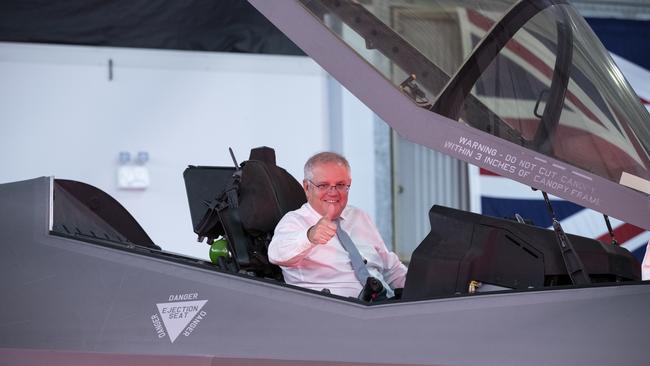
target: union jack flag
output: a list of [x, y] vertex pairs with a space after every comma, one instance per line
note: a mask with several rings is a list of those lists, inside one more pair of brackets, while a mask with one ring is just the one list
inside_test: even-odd
[[[622, 169], [647, 179], [650, 166], [650, 158], [625, 120], [624, 116], [612, 102], [598, 92], [597, 87], [589, 78], [574, 67], [571, 71], [571, 75], [552, 153], [561, 160], [568, 160], [581, 167], [597, 165], [596, 173], [617, 182]], [[475, 86], [474, 93], [482, 101], [505, 118], [505, 122], [522, 132], [524, 139], [533, 139], [540, 120], [534, 113], [543, 92], [552, 82], [554, 64], [544, 60], [555, 60], [554, 55], [543, 57], [552, 51], [553, 46], [540, 35], [532, 31], [521, 30], [506, 46], [493, 62], [484, 79]], [[471, 167], [470, 174], [471, 210], [482, 214], [499, 217], [513, 217], [516, 213], [542, 227], [551, 227], [551, 219], [548, 214], [541, 193], [485, 170]], [[609, 244], [612, 240], [602, 214], [556, 197], [551, 197], [555, 213], [566, 232], [593, 238]], [[646, 245], [650, 239], [650, 232], [611, 217], [614, 236], [618, 243], [629, 250], [641, 261], [645, 255]], [[636, 65], [617, 55], [611, 55], [645, 106], [650, 110], [650, 65]], [[495, 21], [489, 14], [466, 10], [458, 15], [464, 18], [463, 25], [464, 48], [471, 49], [491, 29]], [[512, 77], [518, 75], [526, 81], [518, 85], [512, 85], [510, 89], [499, 86], [493, 79], [499, 77], [499, 70], [507, 70]], [[609, 159], [592, 159], [606, 151]], [[522, 109], [521, 99], [528, 100], [528, 106], [525, 101]], [[584, 133], [587, 124], [591, 134]], [[515, 95], [519, 101], [516, 107], [514, 102]]]

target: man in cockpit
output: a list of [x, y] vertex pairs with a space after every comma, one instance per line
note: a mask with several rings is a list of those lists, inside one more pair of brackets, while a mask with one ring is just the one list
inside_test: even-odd
[[[286, 283], [348, 297], [358, 297], [366, 282], [367, 276], [373, 277], [381, 282], [387, 291], [387, 297], [391, 297], [394, 289], [403, 287], [407, 270], [395, 254], [387, 249], [376, 227], [368, 215], [360, 209], [347, 205], [349, 191], [351, 183], [351, 173], [349, 164], [345, 158], [338, 154], [330, 152], [323, 152], [310, 157], [305, 165], [303, 185], [308, 201], [300, 208], [285, 215], [276, 226], [273, 238], [268, 249], [269, 260], [281, 267]], [[358, 251], [360, 257], [352, 252]]]

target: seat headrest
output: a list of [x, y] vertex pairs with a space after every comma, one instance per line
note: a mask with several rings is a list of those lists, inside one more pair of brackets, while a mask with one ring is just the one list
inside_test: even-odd
[[249, 160], [256, 160], [261, 161], [267, 164], [275, 166], [276, 164], [276, 158], [274, 149], [269, 147], [263, 146], [252, 149], [250, 153]]

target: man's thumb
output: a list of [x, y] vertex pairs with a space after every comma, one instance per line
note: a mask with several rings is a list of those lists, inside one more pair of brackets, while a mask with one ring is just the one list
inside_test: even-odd
[[329, 205], [327, 209], [326, 216], [329, 220], [333, 220], [335, 219], [336, 211], [336, 207], [333, 205]]

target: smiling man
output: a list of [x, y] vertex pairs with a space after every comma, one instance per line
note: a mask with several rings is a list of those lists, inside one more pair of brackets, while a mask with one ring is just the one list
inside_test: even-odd
[[[388, 297], [392, 297], [392, 289], [403, 287], [407, 270], [395, 253], [388, 251], [376, 227], [367, 214], [360, 209], [347, 205], [349, 190], [352, 182], [350, 167], [346, 159], [338, 154], [330, 152], [323, 152], [313, 156], [305, 163], [303, 185], [308, 201], [299, 209], [286, 214], [277, 225], [268, 252], [270, 261], [280, 266], [286, 283], [319, 291], [326, 290], [334, 294], [351, 297], [358, 297], [366, 281], [359, 278], [359, 269], [355, 272], [350, 252], [343, 241], [351, 242], [361, 256], [367, 274], [381, 281], [388, 293]], [[341, 238], [348, 235], [349, 239]], [[338, 224], [340, 228], [337, 234]]]

